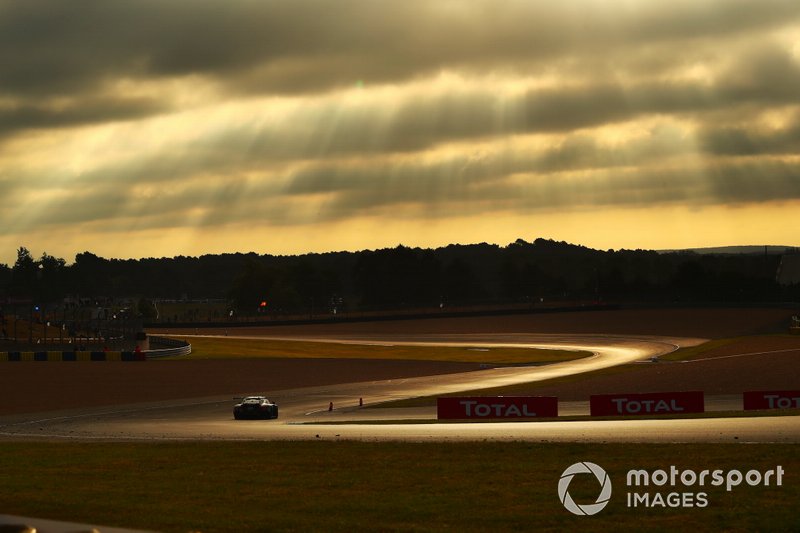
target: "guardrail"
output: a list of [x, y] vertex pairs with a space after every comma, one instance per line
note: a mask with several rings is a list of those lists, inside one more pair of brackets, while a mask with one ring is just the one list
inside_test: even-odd
[[165, 337], [149, 336], [150, 343], [158, 345], [169, 346], [166, 348], [152, 349], [145, 352], [148, 359], [155, 358], [160, 358], [174, 356], [180, 356], [189, 355], [192, 350], [191, 344], [185, 341]]
[[95, 351], [79, 350], [40, 350], [36, 351], [24, 350], [0, 351], [0, 362], [46, 361], [143, 361], [147, 359], [189, 355], [192, 350], [191, 344], [181, 340], [163, 337], [150, 337], [151, 343], [160, 347], [142, 352], [111, 350]]

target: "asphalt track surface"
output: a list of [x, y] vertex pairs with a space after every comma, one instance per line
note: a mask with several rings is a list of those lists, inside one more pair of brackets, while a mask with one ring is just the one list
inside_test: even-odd
[[[262, 391], [280, 405], [280, 419], [265, 421], [234, 421], [232, 415], [232, 399], [226, 396], [106, 408], [86, 409], [35, 416], [11, 416], [0, 419], [0, 437], [31, 439], [126, 440], [307, 440], [432, 441], [639, 442], [800, 442], [800, 417], [766, 417], [590, 421], [497, 422], [491, 423], [431, 423], [436, 413], [430, 408], [388, 409], [359, 407], [359, 399], [367, 407], [393, 400], [516, 384], [573, 375], [618, 365], [644, 361], [672, 352], [679, 347], [697, 344], [701, 339], [587, 335], [478, 334], [474, 335], [348, 336], [319, 338], [281, 337], [290, 340], [389, 345], [441, 345], [488, 349], [499, 347], [548, 348], [592, 351], [592, 356], [572, 361], [542, 366], [524, 366], [493, 368], [472, 372], [395, 380], [387, 380], [278, 391]], [[707, 410], [741, 409], [739, 397], [712, 397], [707, 400]], [[560, 415], [588, 414], [587, 402], [570, 402], [559, 406]], [[335, 408], [328, 412], [331, 401]]]

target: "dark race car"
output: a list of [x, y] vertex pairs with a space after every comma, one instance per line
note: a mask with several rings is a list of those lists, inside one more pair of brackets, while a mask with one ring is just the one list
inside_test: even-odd
[[242, 399], [241, 402], [235, 405], [233, 410], [234, 418], [238, 420], [241, 419], [273, 419], [278, 418], [278, 405], [271, 402], [266, 397], [258, 396], [250, 396]]

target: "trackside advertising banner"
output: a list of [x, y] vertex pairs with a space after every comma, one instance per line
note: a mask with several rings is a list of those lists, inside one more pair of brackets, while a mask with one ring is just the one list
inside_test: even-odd
[[690, 392], [677, 392], [655, 393], [594, 395], [590, 396], [590, 408], [591, 416], [616, 416], [688, 413], [704, 413], [704, 393], [699, 391]]
[[800, 408], [800, 389], [793, 391], [751, 391], [743, 393], [743, 406], [745, 410], [787, 409]]
[[512, 419], [542, 417], [558, 417], [558, 402], [556, 397], [445, 397], [437, 399], [437, 405], [438, 419], [467, 419], [471, 420], [494, 419]]

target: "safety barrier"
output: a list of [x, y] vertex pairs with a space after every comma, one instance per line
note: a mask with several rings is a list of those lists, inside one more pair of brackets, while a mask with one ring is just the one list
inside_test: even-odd
[[181, 340], [163, 337], [151, 336], [149, 338], [151, 346], [155, 344], [158, 345], [167, 346], [167, 348], [159, 349], [151, 349], [146, 352], [148, 358], [160, 358], [174, 356], [183, 356], [191, 354], [192, 347], [190, 343]]
[[[539, 397], [533, 396], [521, 397], [485, 396], [483, 397], [441, 397], [437, 399], [437, 418], [441, 420], [463, 419], [468, 420], [543, 418], [558, 418], [558, 399], [554, 397]], [[614, 416], [667, 415], [698, 413], [705, 412], [704, 392], [699, 391], [683, 392], [643, 393], [596, 395], [590, 396], [590, 417]], [[800, 409], [800, 390], [782, 391], [750, 391], [742, 393], [743, 410]], [[363, 405], [363, 400], [359, 399], [359, 405]], [[332, 402], [328, 410], [333, 410]]]
[[519, 396], [510, 397], [443, 397], [437, 399], [437, 411], [439, 419], [488, 419], [511, 418], [549, 418], [558, 416], [558, 403], [556, 397]]
[[691, 391], [689, 392], [641, 393], [629, 394], [606, 394], [590, 396], [590, 410], [591, 416], [616, 416], [687, 413], [704, 413], [704, 393], [700, 391]]
[[106, 361], [121, 361], [125, 362], [142, 361], [146, 360], [146, 354], [143, 352], [121, 351], [40, 351], [36, 352], [26, 351], [10, 351], [8, 352], [0, 352], [0, 362], [23, 362], [28, 361], [45, 362], [49, 361], [62, 362], [89, 361], [105, 362]]
[[43, 362], [50, 361], [59, 362], [92, 361], [102, 362], [109, 361], [121, 361], [125, 362], [138, 361], [143, 361], [147, 359], [174, 356], [190, 355], [192, 348], [190, 343], [180, 340], [161, 337], [150, 337], [151, 344], [168, 347], [141, 351], [88, 351], [84, 350], [48, 351], [16, 351], [0, 352], [0, 362], [19, 362], [30, 361]]
[[749, 391], [743, 393], [743, 406], [745, 410], [789, 409], [800, 408], [800, 390], [796, 390], [788, 391], [783, 390], [779, 391]]

